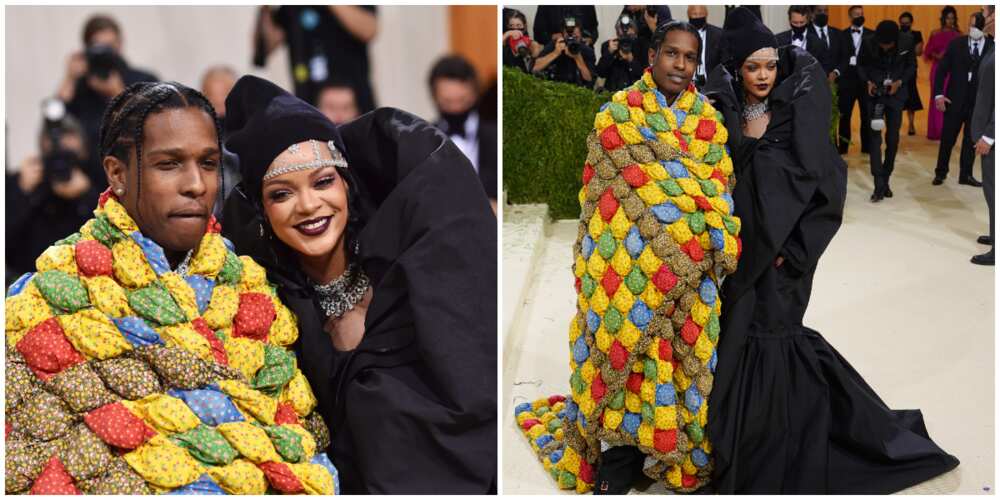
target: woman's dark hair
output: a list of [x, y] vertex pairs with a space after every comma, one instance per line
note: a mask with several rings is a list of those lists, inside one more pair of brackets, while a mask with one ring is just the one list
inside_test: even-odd
[[940, 21], [941, 27], [946, 26], [946, 21], [948, 14], [955, 15], [956, 20], [955, 25], [955, 29], [959, 31], [957, 16], [957, 10], [952, 6], [945, 6], [941, 12]]
[[697, 28], [687, 22], [677, 20], [673, 20], [658, 26], [653, 36], [653, 46], [658, 51], [660, 47], [665, 40], [669, 32], [678, 30], [687, 32], [694, 36], [698, 44], [698, 51], [700, 55], [702, 49], [701, 44], [702, 44], [701, 37]]
[[[202, 93], [176, 82], [155, 83], [141, 82], [132, 85], [112, 99], [105, 111], [100, 129], [99, 150], [99, 157], [101, 161], [108, 156], [114, 157], [128, 165], [130, 151], [134, 149], [136, 158], [137, 190], [137, 199], [141, 192], [142, 150], [145, 122], [149, 115], [161, 112], [168, 109], [181, 109], [191, 107], [201, 109], [212, 119], [217, 135], [217, 142], [220, 154], [222, 154], [222, 133], [221, 124], [212, 105]], [[221, 193], [225, 191], [220, 179]]]
[[121, 31], [117, 22], [110, 16], [103, 14], [96, 14], [86, 21], [82, 34], [82, 39], [85, 46], [90, 45], [91, 38], [98, 32], [106, 30], [111, 30], [121, 38]]
[[502, 31], [506, 31], [508, 28], [511, 19], [516, 18], [521, 19], [524, 24], [526, 31], [528, 28], [528, 22], [525, 14], [518, 10], [514, 9], [505, 9], [503, 21], [503, 27]]
[[914, 19], [912, 15], [909, 11], [904, 11], [904, 12], [900, 14], [899, 18], [898, 18], [900, 21], [905, 18], [908, 18], [911, 22], [912, 23]]

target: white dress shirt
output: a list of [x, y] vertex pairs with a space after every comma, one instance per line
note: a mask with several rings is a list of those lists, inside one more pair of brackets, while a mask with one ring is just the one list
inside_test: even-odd
[[470, 161], [478, 174], [479, 169], [478, 160], [479, 147], [478, 140], [478, 126], [479, 122], [478, 113], [474, 111], [469, 114], [465, 122], [465, 135], [451, 134], [449, 137], [452, 141]]

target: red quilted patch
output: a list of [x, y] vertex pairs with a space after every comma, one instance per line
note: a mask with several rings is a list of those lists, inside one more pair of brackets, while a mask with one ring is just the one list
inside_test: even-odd
[[84, 421], [95, 434], [108, 444], [115, 447], [130, 450], [138, 447], [156, 434], [154, 430], [147, 426], [144, 421], [132, 413], [120, 402], [116, 402], [98, 408], [84, 415]]
[[723, 187], [725, 187], [729, 184], [724, 174], [718, 169], [714, 169], [710, 177], [717, 180], [722, 183]]
[[30, 491], [31, 495], [78, 495], [82, 493], [74, 486], [74, 482], [57, 456], [53, 455], [49, 460], [40, 474], [36, 479]]
[[697, 483], [697, 479], [695, 476], [684, 474], [682, 474], [682, 483], [683, 487], [687, 488], [691, 488]]
[[206, 228], [206, 233], [221, 233], [221, 225], [216, 219], [214, 215], [211, 215], [207, 223]]
[[579, 479], [588, 484], [592, 484], [594, 481], [594, 470], [592, 466], [581, 457], [580, 461], [579, 474]]
[[687, 142], [682, 134], [679, 129], [674, 130], [675, 137], [679, 140], [679, 146], [682, 152], [688, 152], [688, 146]]
[[581, 278], [577, 277], [576, 276], [574, 284], [574, 287], [577, 292], [578, 293], [582, 293], [582, 282]]
[[535, 425], [537, 425], [541, 423], [538, 419], [529, 419], [522, 422], [521, 427], [525, 430], [529, 430]]
[[641, 392], [641, 385], [643, 381], [643, 374], [634, 372], [629, 374], [626, 384], [627, 389], [632, 392], [638, 394]]
[[602, 278], [601, 283], [608, 297], [613, 297], [622, 282], [621, 277], [615, 272], [613, 268], [608, 267], [605, 272], [604, 276]]
[[669, 341], [663, 339], [659, 339], [658, 353], [660, 360], [667, 361], [672, 360], [672, 347]]
[[696, 131], [696, 138], [706, 141], [710, 141], [713, 137], [716, 131], [716, 124], [714, 121], [703, 119], [701, 119], [698, 124]]
[[223, 365], [228, 366], [228, 356], [222, 343], [207, 324], [203, 318], [199, 317], [192, 321], [194, 328], [201, 336], [207, 340], [211, 347], [213, 356], [216, 362]]
[[624, 142], [617, 130], [616, 126], [613, 124], [606, 128], [600, 135], [602, 146], [609, 151], [616, 149], [623, 146]]
[[104, 207], [108, 199], [114, 196], [110, 185], [99, 197], [99, 207], [102, 208]]
[[28, 332], [15, 346], [16, 350], [22, 354], [30, 369], [42, 380], [46, 381], [56, 374], [69, 367], [85, 361], [83, 357], [72, 345], [65, 336], [63, 331], [57, 319], [53, 317], [37, 325]]
[[646, 175], [638, 165], [633, 164], [625, 167], [622, 172], [622, 176], [627, 183], [634, 188], [640, 187], [646, 184], [649, 180], [648, 176]]
[[641, 107], [643, 103], [643, 96], [638, 90], [632, 90], [627, 93], [627, 101], [629, 106], [634, 107]]
[[713, 206], [711, 204], [708, 199], [703, 196], [695, 196], [693, 198], [697, 206], [703, 210], [710, 212], [714, 210]]
[[598, 203], [598, 208], [602, 217], [605, 222], [609, 222], [616, 212], [619, 206], [619, 204], [614, 195], [612, 188], [608, 187], [601, 196]]
[[591, 395], [594, 401], [599, 403], [606, 393], [607, 388], [600, 373], [598, 373], [593, 380], [591, 386]]
[[233, 337], [246, 337], [266, 341], [270, 327], [276, 316], [274, 306], [270, 296], [262, 293], [241, 293], [239, 299], [239, 306], [234, 320]]
[[75, 246], [75, 257], [78, 269], [81, 275], [86, 277], [90, 277], [102, 275], [113, 276], [113, 256], [112, 251], [96, 240], [84, 240], [78, 242]]
[[257, 465], [264, 473], [270, 485], [280, 492], [292, 494], [303, 492], [304, 489], [300, 481], [287, 464], [276, 462], [265, 462]]
[[621, 370], [625, 367], [628, 355], [628, 352], [620, 342], [616, 339], [612, 344], [609, 351], [609, 355], [611, 363], [613, 369], [617, 370]]
[[696, 262], [700, 262], [704, 257], [704, 251], [701, 246], [697, 238], [691, 238], [688, 242], [681, 246], [682, 250], [690, 256], [692, 260]]
[[651, 277], [654, 285], [660, 291], [667, 294], [677, 283], [678, 279], [674, 273], [668, 268], [666, 264], [662, 264], [655, 274]]
[[585, 164], [583, 171], [583, 183], [584, 185], [588, 184], [595, 174], [594, 168], [589, 164]]
[[677, 435], [677, 429], [672, 429], [668, 430], [656, 429], [654, 432], [654, 446], [656, 450], [665, 453], [672, 451], [676, 447]]
[[553, 395], [548, 398], [549, 405], [550, 407], [554, 405], [558, 402], [564, 402], [566, 399], [566, 397], [561, 395]]
[[290, 424], [301, 424], [296, 413], [290, 402], [285, 401], [279, 404], [274, 418], [275, 422], [275, 425]]
[[694, 345], [700, 332], [700, 329], [697, 324], [693, 322], [692, 318], [688, 316], [681, 330], [681, 337], [688, 345]]

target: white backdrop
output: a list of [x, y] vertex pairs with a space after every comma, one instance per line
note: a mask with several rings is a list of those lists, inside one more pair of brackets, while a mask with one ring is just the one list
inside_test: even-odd
[[[252, 67], [252, 37], [257, 6], [198, 7], [194, 6], [106, 7], [6, 6], [5, 11], [5, 119], [7, 127], [7, 167], [12, 170], [26, 156], [34, 153], [41, 124], [40, 102], [54, 94], [64, 75], [68, 54], [82, 48], [81, 35], [83, 25], [89, 16], [99, 12], [111, 14], [121, 25], [124, 39], [124, 56], [133, 66], [153, 71], [162, 79], [175, 80], [198, 89], [204, 69], [216, 64], [227, 64], [240, 73], [254, 73], [289, 89], [291, 82], [286, 49], [282, 47], [272, 53], [264, 69]], [[378, 10], [378, 35], [369, 48], [373, 84], [378, 106], [400, 107], [427, 119], [435, 119], [435, 113], [425, 81], [433, 61], [448, 51], [448, 6], [380, 6]]]

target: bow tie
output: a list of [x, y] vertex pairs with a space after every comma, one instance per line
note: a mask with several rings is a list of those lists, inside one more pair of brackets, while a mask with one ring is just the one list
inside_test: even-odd
[[860, 33], [863, 31], [859, 28], [853, 28], [850, 30], [854, 33]]
[[802, 40], [804, 39], [804, 35], [802, 34], [796, 34], [794, 35], [793, 36], [793, 40]]

